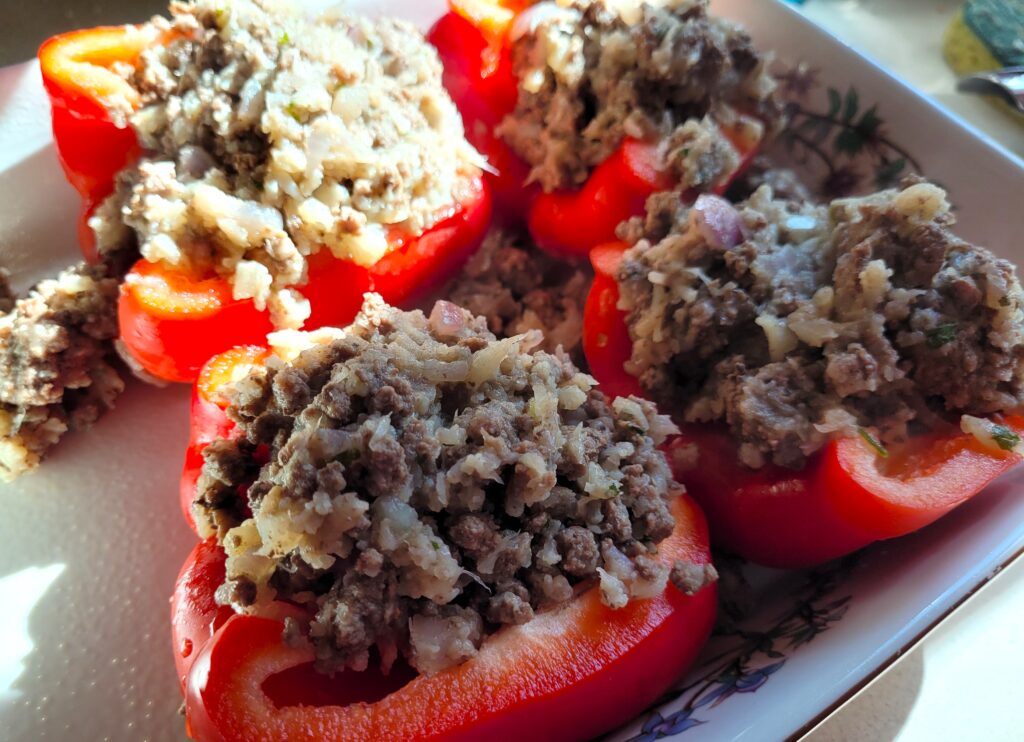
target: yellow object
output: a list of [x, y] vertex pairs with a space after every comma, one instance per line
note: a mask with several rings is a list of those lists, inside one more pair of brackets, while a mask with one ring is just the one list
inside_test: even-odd
[[[1024, 64], [1024, 0], [968, 0], [947, 27], [943, 40], [943, 52], [946, 62], [959, 77]], [[1024, 121], [1024, 117], [1004, 101], [994, 96], [985, 96], [992, 102], [1015, 117]]]
[[956, 15], [944, 34], [943, 51], [947, 64], [960, 76], [998, 69], [1003, 66], [991, 52], [985, 44], [965, 22], [962, 9]]

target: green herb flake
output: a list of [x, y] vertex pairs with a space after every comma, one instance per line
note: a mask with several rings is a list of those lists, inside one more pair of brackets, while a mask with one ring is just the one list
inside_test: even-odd
[[1010, 306], [1011, 302], [1010, 297], [1003, 295], [999, 300], [999, 306], [1006, 307]]
[[930, 348], [937, 349], [955, 340], [957, 332], [957, 328], [955, 324], [951, 323], [945, 323], [927, 332], [927, 343]]
[[289, 35], [287, 31], [286, 31], [281, 34], [278, 40], [278, 43], [281, 47], [290, 43], [290, 39]]
[[889, 452], [877, 438], [864, 428], [858, 428], [858, 433], [863, 440], [876, 451], [876, 452], [880, 457], [885, 458], [889, 457]]
[[683, 148], [682, 153], [683, 157], [687, 157], [691, 154], [691, 149], [689, 148]]
[[439, 552], [441, 549], [441, 543], [435, 540], [431, 542], [432, 546], [434, 550]]
[[622, 489], [620, 484], [616, 482], [612, 482], [608, 487], [608, 492], [613, 496], [620, 496]]
[[293, 100], [286, 105], [285, 112], [295, 120], [301, 122], [300, 113], [297, 105]]
[[992, 429], [991, 436], [1001, 450], [1008, 451], [1013, 451], [1021, 441], [1021, 437], [1005, 425], [995, 424]]

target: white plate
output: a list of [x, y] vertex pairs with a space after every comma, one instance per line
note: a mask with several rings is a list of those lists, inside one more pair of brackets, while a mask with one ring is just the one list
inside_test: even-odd
[[[167, 598], [180, 565], [195, 542], [177, 510], [177, 479], [186, 436], [187, 388], [153, 389], [134, 384], [116, 409], [89, 434], [68, 438], [39, 473], [0, 489], [0, 726], [6, 739], [184, 739], [170, 645]], [[852, 565], [834, 565], [810, 576], [753, 570], [755, 612], [738, 633], [717, 637], [682, 688], [690, 688], [615, 735], [616, 739], [681, 735], [683, 739], [781, 739], [800, 732], [863, 684], [1024, 547], [1024, 474], [1005, 478], [936, 526], [907, 538], [869, 549]], [[809, 62], [824, 85], [803, 102], [807, 111], [828, 112], [827, 86], [837, 88], [845, 106], [850, 85], [859, 92], [856, 121], [875, 103], [889, 142], [907, 148], [928, 175], [948, 187], [960, 217], [959, 233], [1021, 263], [1022, 257], [1024, 170], [1017, 161], [777, 2], [716, 1], [713, 10], [744, 22], [762, 48], [775, 49], [784, 60]], [[0, 69], [0, 260], [12, 269], [20, 286], [75, 259], [76, 197], [60, 174], [50, 139], [46, 107], [35, 64]], [[428, 23], [442, 2], [353, 2], [391, 13], [414, 7], [416, 20]], [[860, 160], [853, 168], [867, 175], [876, 169]], [[828, 154], [834, 167], [846, 168], [844, 159]], [[824, 145], [830, 154], [835, 127]]]

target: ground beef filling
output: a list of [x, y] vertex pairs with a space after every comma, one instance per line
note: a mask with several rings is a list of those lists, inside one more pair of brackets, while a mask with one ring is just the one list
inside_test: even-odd
[[646, 217], [626, 224], [621, 233], [633, 243], [620, 270], [621, 307], [626, 310], [634, 348], [627, 367], [662, 406], [674, 408], [686, 422], [725, 422], [739, 442], [741, 461], [754, 468], [769, 462], [795, 468], [831, 438], [859, 433], [887, 443], [901, 441], [917, 431], [955, 424], [958, 415], [987, 415], [1020, 407], [1024, 390], [1024, 295], [1010, 263], [956, 237], [950, 230], [953, 219], [944, 191], [928, 183], [907, 181], [900, 188], [820, 207], [775, 199], [767, 186], [736, 207], [717, 197], [704, 196], [690, 209], [671, 193], [651, 198]]
[[299, 327], [309, 314], [308, 302], [293, 288], [306, 280], [306, 257], [322, 248], [365, 265], [372, 264], [390, 248], [385, 234], [391, 228], [418, 235], [465, 198], [468, 179], [478, 173], [479, 156], [464, 139], [461, 118], [441, 83], [442, 68], [436, 53], [410, 24], [391, 19], [367, 20], [333, 13], [315, 18], [290, 4], [261, 0], [202, 0], [171, 4], [172, 20], [154, 19], [143, 30], [170, 41], [145, 50], [137, 67], [123, 72], [141, 98], [140, 110], [120, 112], [137, 134], [146, 154], [120, 174], [116, 190], [91, 220], [100, 253], [139, 252], [145, 259], [188, 269], [215, 270], [232, 281], [235, 299], [253, 298], [260, 309], [268, 305], [277, 327]]
[[373, 649], [387, 667], [400, 654], [423, 673], [432, 673], [472, 657], [487, 633], [569, 601], [579, 589], [598, 583], [603, 601], [613, 607], [662, 592], [670, 575], [692, 592], [714, 576], [710, 569], [660, 563], [656, 547], [675, 527], [668, 503], [679, 491], [657, 446], [675, 428], [646, 401], [621, 398], [611, 404], [565, 356], [536, 350], [539, 332], [497, 340], [481, 319], [442, 301], [429, 316], [392, 309], [370, 294], [356, 322], [328, 343], [311, 346], [286, 364], [276, 359], [237, 384], [229, 414], [239, 423], [240, 438], [210, 445], [193, 509], [203, 534], [215, 534], [228, 553], [227, 578], [217, 597], [240, 611], [257, 611], [274, 598], [299, 602], [315, 614], [307, 629], [288, 631], [312, 642], [321, 668], [366, 668]]
[[758, 117], [774, 132], [781, 119], [781, 107], [773, 94], [776, 85], [765, 70], [765, 60], [755, 49], [747, 33], [734, 24], [708, 15], [706, 0], [668, 0], [657, 3], [612, 3], [605, 0], [565, 0], [538, 3], [519, 19], [514, 31], [513, 60], [520, 87], [516, 108], [497, 131], [532, 168], [530, 178], [547, 190], [570, 188], [584, 182], [592, 168], [607, 158], [626, 137], [663, 141], [665, 165], [682, 187], [711, 190], [740, 162], [738, 152], [722, 131], [722, 126], [737, 126], [734, 111], [741, 110]]
[[125, 385], [114, 366], [113, 340], [117, 335], [116, 305], [118, 293], [116, 279], [107, 277], [101, 267], [78, 265], [38, 284], [16, 301], [7, 284], [6, 274], [0, 274], [0, 337], [0, 480], [8, 481], [37, 467], [45, 454], [68, 431], [88, 429], [110, 407]]
[[442, 295], [453, 303], [486, 320], [488, 328], [500, 338], [522, 334], [530, 330], [540, 330], [543, 334], [542, 349], [553, 352], [560, 346], [579, 365], [583, 360], [581, 345], [583, 322], [583, 308], [590, 282], [590, 272], [587, 267], [556, 260], [533, 245], [527, 235], [496, 229], [486, 239], [459, 276], [454, 279]]

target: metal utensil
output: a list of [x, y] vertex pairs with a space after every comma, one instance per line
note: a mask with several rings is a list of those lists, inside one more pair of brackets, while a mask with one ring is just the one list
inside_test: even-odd
[[995, 71], [980, 73], [961, 78], [958, 84], [958, 89], [963, 92], [977, 93], [997, 96], [1005, 101], [1019, 112], [1024, 113], [1024, 67], [1010, 67]]

